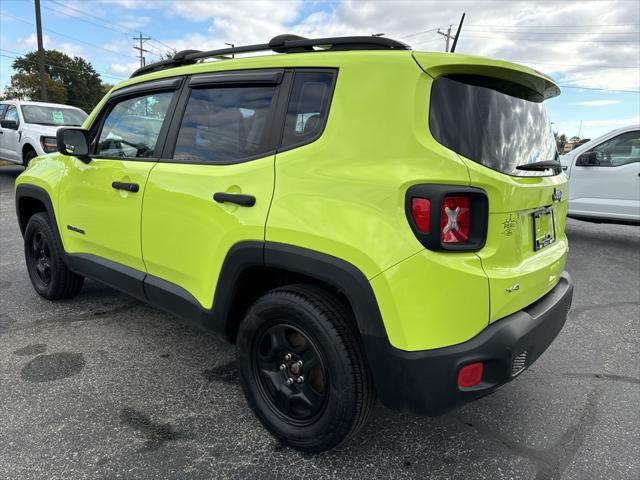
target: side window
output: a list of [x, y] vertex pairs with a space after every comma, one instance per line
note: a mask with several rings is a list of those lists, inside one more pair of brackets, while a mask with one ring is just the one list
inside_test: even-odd
[[619, 166], [640, 161], [640, 131], [626, 132], [611, 139], [597, 146], [592, 149], [596, 154], [600, 166]]
[[16, 121], [19, 125], [19, 119], [17, 110], [15, 106], [10, 105], [7, 109], [3, 119], [6, 120], [11, 120]]
[[281, 148], [288, 148], [308, 143], [318, 138], [324, 128], [331, 100], [333, 82], [335, 77], [335, 72], [331, 71], [321, 72], [314, 72], [296, 71], [294, 78], [292, 90], [288, 105]]
[[173, 159], [182, 162], [219, 164], [237, 161], [264, 153], [269, 150], [266, 137], [267, 131], [267, 119], [275, 92], [275, 86], [238, 87], [222, 86], [192, 89], [178, 133]]
[[148, 158], [153, 157], [160, 131], [174, 92], [163, 92], [159, 93], [148, 94], [122, 100], [111, 109], [104, 121], [96, 147], [95, 152], [96, 156], [131, 158]]

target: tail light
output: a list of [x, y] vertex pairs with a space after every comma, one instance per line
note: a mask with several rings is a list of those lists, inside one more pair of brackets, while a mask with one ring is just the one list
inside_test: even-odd
[[421, 232], [425, 233], [429, 233], [430, 227], [430, 202], [428, 199], [420, 198], [413, 198], [412, 201], [411, 213], [416, 226]]
[[488, 222], [488, 202], [486, 194], [483, 190], [471, 187], [440, 185], [420, 185], [411, 186], [406, 193], [406, 207], [407, 217], [416, 237], [427, 248], [433, 250], [478, 250], [483, 247], [485, 242]]
[[450, 244], [460, 244], [468, 241], [470, 237], [471, 209], [471, 199], [467, 196], [446, 196], [442, 203], [441, 212], [440, 233], [442, 242]]

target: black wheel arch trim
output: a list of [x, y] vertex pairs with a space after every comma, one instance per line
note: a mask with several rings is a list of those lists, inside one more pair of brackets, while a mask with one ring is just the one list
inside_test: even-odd
[[16, 186], [15, 195], [15, 203], [16, 213], [21, 233], [23, 237], [27, 222], [22, 222], [20, 209], [22, 200], [28, 198], [40, 201], [45, 207], [47, 213], [52, 220], [52, 228], [59, 244], [63, 246], [58, 228], [54, 207], [49, 194], [44, 188], [29, 184], [20, 184]]

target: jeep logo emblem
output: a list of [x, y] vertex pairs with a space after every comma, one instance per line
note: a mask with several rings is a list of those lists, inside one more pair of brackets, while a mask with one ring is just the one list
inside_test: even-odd
[[552, 196], [552, 200], [555, 202], [560, 202], [562, 197], [562, 191], [556, 188], [555, 187]]

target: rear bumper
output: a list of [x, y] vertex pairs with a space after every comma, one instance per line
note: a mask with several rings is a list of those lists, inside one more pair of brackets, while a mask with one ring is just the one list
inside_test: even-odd
[[[372, 368], [379, 399], [386, 407], [435, 416], [488, 394], [510, 381], [535, 361], [548, 347], [560, 332], [566, 320], [573, 296], [573, 282], [568, 273], [563, 272], [559, 282], [549, 293], [528, 307], [493, 323], [469, 341], [446, 348], [410, 352], [396, 349], [390, 345], [386, 338], [367, 336], [363, 338], [369, 362]], [[484, 372], [481, 384], [470, 388], [460, 388], [457, 384], [457, 375], [460, 368], [466, 364], [480, 361], [484, 362]]]

